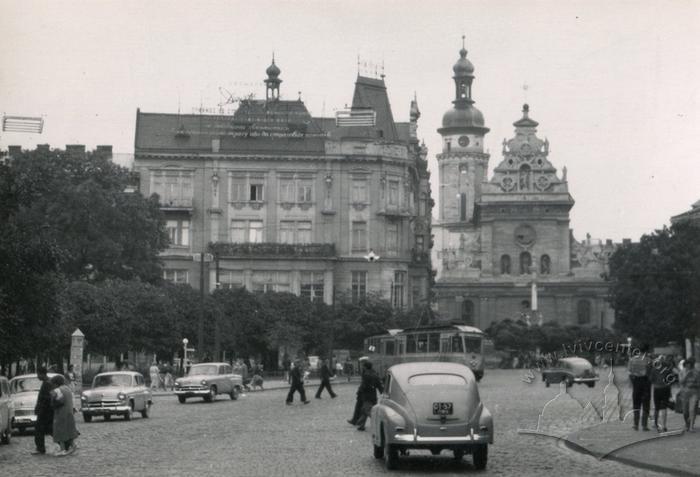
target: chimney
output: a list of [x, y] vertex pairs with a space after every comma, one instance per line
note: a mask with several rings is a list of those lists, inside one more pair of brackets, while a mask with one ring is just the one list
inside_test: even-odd
[[11, 157], [17, 157], [22, 154], [21, 153], [21, 146], [17, 145], [9, 145], [8, 148], [8, 155]]
[[623, 246], [631, 245], [631, 239], [627, 238], [623, 238], [622, 241]]
[[72, 158], [85, 159], [85, 145], [77, 144], [73, 144], [71, 145], [66, 145], [66, 148], [65, 148], [67, 156]]
[[37, 151], [45, 152], [49, 152], [50, 150], [50, 145], [48, 144], [38, 144], [36, 148]]
[[612, 247], [613, 245], [613, 243], [612, 239], [606, 239], [606, 247]]
[[97, 145], [96, 148], [95, 152], [101, 157], [103, 157], [111, 160], [113, 156], [112, 147], [112, 145]]

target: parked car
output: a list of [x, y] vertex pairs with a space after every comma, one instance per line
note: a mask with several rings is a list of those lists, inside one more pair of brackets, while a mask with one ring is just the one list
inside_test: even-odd
[[[14, 406], [15, 417], [12, 423], [12, 427], [20, 431], [35, 427], [37, 418], [35, 411], [38, 395], [42, 382], [37, 376], [37, 374], [26, 374], [12, 378], [9, 382], [11, 396]], [[47, 376], [49, 380], [57, 374], [48, 372]]]
[[0, 444], [10, 444], [12, 432], [12, 422], [14, 418], [14, 405], [11, 398], [9, 382], [7, 378], [3, 376], [0, 376]]
[[201, 397], [207, 402], [212, 402], [218, 394], [228, 394], [233, 401], [237, 399], [243, 387], [242, 375], [233, 373], [232, 367], [227, 363], [200, 363], [191, 366], [187, 376], [180, 378], [175, 381], [175, 392], [180, 403], [185, 403], [187, 398], [194, 397]]
[[542, 378], [548, 388], [551, 383], [556, 383], [565, 382], [567, 387], [571, 387], [574, 383], [587, 384], [590, 388], [594, 387], [599, 378], [592, 365], [588, 360], [578, 357], [560, 358], [553, 366], [542, 371]]
[[144, 377], [140, 373], [131, 371], [121, 371], [117, 372], [109, 372], [97, 374], [93, 379], [92, 388], [83, 392], [81, 396], [81, 412], [86, 423], [90, 422], [94, 416], [103, 416], [104, 420], [110, 420], [112, 415], [121, 415], [126, 420], [130, 420], [134, 412], [140, 412], [143, 418], [148, 418], [150, 414], [150, 409], [153, 403], [151, 391], [146, 387]]
[[472, 454], [475, 467], [482, 470], [487, 466], [488, 444], [493, 444], [494, 430], [492, 415], [480, 400], [476, 379], [470, 368], [462, 364], [447, 362], [415, 362], [394, 365], [387, 370], [384, 385], [384, 393], [371, 411], [372, 435], [375, 458], [384, 458], [387, 469], [395, 469], [398, 465], [399, 454], [405, 454], [408, 449], [428, 449], [436, 456], [443, 450], [452, 451], [456, 459], [461, 459], [466, 454]]

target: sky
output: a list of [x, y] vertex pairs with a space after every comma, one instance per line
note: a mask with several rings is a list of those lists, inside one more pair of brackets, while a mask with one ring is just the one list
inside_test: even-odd
[[29, 148], [46, 143], [62, 148], [67, 144], [112, 144], [116, 153], [133, 153], [136, 111], [188, 113], [199, 107], [216, 108], [223, 99], [220, 87], [240, 98], [251, 93], [264, 98], [264, 77], [273, 51], [280, 70], [282, 99], [302, 98], [313, 116], [331, 116], [351, 102], [359, 61], [382, 65], [395, 120], [408, 121], [410, 100], [416, 95], [420, 109], [419, 136], [427, 142], [434, 197], [439, 189], [436, 155], [441, 150], [440, 136], [436, 131], [453, 98], [452, 70], [465, 34], [468, 57], [475, 67], [473, 96], [490, 130], [485, 142], [490, 152], [489, 175], [501, 160], [501, 141], [512, 136], [524, 102], [530, 104], [530, 116], [539, 122], [538, 135], [550, 141], [550, 160], [559, 171], [566, 165], [570, 192], [576, 202], [570, 217], [576, 238], [633, 239], [669, 223], [670, 216], [686, 211], [700, 198], [700, 157], [692, 146], [700, 130], [700, 1], [508, 1], [263, 1], [62, 1], [0, 0], [0, 111], [6, 115], [42, 116], [45, 122], [42, 135], [0, 132], [0, 150], [14, 144]]

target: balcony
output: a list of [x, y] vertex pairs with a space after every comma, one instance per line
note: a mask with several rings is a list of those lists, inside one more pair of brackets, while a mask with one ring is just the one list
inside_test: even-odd
[[160, 206], [161, 210], [166, 211], [184, 211], [191, 212], [193, 209], [193, 202], [192, 198], [161, 198], [160, 202]]
[[265, 257], [286, 258], [332, 258], [336, 256], [335, 244], [329, 243], [292, 244], [278, 243], [228, 243], [218, 242], [209, 244], [209, 251], [221, 257], [257, 257], [261, 258]]

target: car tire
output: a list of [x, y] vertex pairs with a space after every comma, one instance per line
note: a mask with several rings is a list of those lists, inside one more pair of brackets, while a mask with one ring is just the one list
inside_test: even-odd
[[486, 468], [488, 459], [488, 448], [487, 444], [481, 444], [476, 447], [473, 451], [473, 464], [477, 470], [482, 470]]
[[395, 445], [389, 444], [385, 437], [383, 437], [384, 447], [383, 452], [384, 456], [385, 466], [387, 470], [394, 470], [398, 468], [398, 463], [399, 457], [398, 450]]
[[590, 382], [588, 383], [587, 384], [589, 388], [594, 388], [595, 384], [595, 382]]
[[463, 458], [465, 454], [465, 451], [461, 449], [457, 449], [453, 451], [454, 455], [454, 459], [457, 461], [461, 461]]
[[239, 395], [239, 391], [237, 386], [234, 386], [230, 394], [231, 401], [232, 400], [237, 400]]
[[179, 403], [184, 404], [186, 401], [186, 397], [182, 395], [178, 395], [178, 399]]
[[436, 448], [431, 448], [430, 451], [433, 456], [441, 455], [440, 454], [442, 450], [443, 449]]
[[133, 402], [130, 402], [130, 406], [128, 411], [124, 414], [124, 420], [126, 421], [130, 421], [132, 417], [133, 409], [134, 411], [134, 406]]
[[0, 438], [0, 442], [4, 445], [9, 445], [11, 442], [11, 436], [12, 430], [11, 432], [11, 427], [8, 427], [5, 431]]
[[104, 421], [110, 421], [111, 419], [111, 415], [109, 414], [105, 414], [103, 417]]
[[212, 402], [216, 399], [217, 391], [215, 386], [211, 386], [208, 394], [204, 396], [204, 401], [207, 402]]
[[384, 456], [384, 447], [380, 445], [381, 446], [374, 445], [373, 443], [373, 454], [374, 458], [378, 459], [382, 459]]
[[87, 413], [83, 413], [83, 421], [86, 423], [90, 423], [92, 420], [92, 415], [91, 415]]
[[144, 408], [141, 412], [142, 419], [143, 418], [149, 418], [150, 416], [150, 411], [151, 403], [146, 403]]

